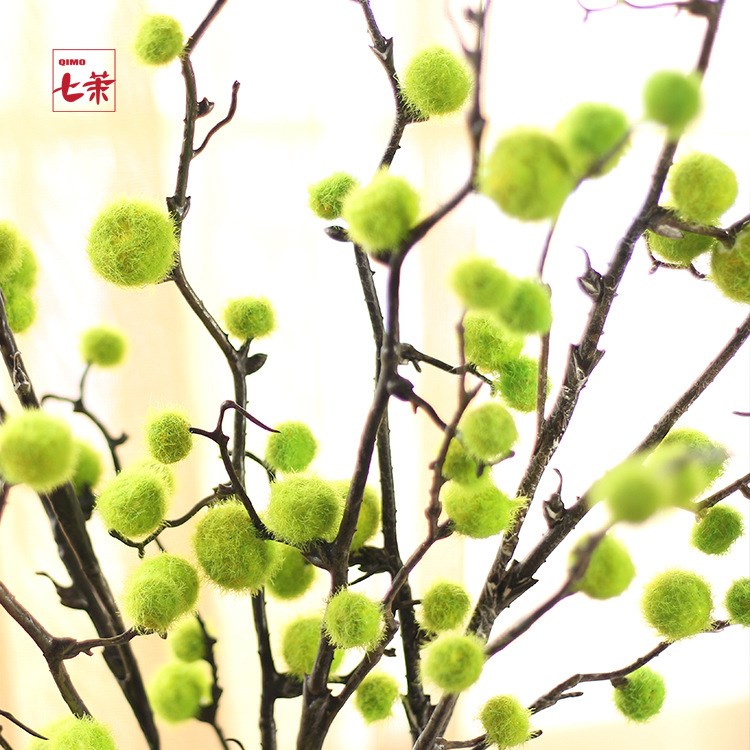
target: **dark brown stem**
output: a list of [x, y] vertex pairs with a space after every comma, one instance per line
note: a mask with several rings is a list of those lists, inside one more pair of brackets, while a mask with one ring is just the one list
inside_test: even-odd
[[0, 715], [14, 724], [23, 731], [30, 735], [39, 739], [46, 740], [47, 738], [43, 735], [35, 731], [23, 723], [12, 714], [10, 712], [0, 709]]
[[200, 154], [204, 150], [215, 133], [228, 124], [233, 118], [236, 112], [237, 106], [238, 93], [240, 85], [239, 81], [235, 81], [232, 86], [232, 90], [230, 106], [227, 115], [210, 129], [200, 146], [194, 149], [193, 158]]

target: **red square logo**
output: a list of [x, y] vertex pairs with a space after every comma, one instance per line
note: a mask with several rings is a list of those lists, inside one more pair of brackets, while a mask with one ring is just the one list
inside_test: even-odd
[[116, 112], [116, 53], [114, 49], [53, 49], [52, 54], [52, 109], [56, 112]]

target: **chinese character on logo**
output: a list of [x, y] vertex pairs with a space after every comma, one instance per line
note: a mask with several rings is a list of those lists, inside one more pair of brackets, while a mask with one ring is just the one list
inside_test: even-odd
[[116, 112], [115, 87], [116, 82], [115, 69], [115, 50], [101, 49], [71, 50], [57, 49], [53, 51], [53, 111], [82, 112]]

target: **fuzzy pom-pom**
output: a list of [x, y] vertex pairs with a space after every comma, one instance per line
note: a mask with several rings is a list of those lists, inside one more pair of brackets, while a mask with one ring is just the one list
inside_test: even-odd
[[166, 278], [174, 265], [178, 248], [174, 223], [166, 212], [146, 202], [138, 200], [122, 199], [111, 204], [101, 212], [95, 221], [89, 234], [87, 251], [94, 270], [105, 279], [117, 285], [128, 287], [159, 283]]
[[466, 450], [457, 438], [453, 438], [450, 442], [442, 468], [442, 476], [448, 480], [453, 480], [460, 484], [472, 484], [480, 479], [479, 464]]
[[124, 611], [137, 629], [164, 632], [180, 617], [193, 609], [197, 601], [199, 586], [198, 574], [190, 563], [178, 556], [163, 553], [145, 560], [127, 577], [122, 598]]
[[714, 247], [711, 256], [710, 278], [723, 294], [730, 299], [750, 305], [750, 228], [746, 228], [737, 235], [734, 245], [731, 249], [726, 249], [718, 242]]
[[77, 717], [67, 714], [52, 721], [41, 728], [40, 734], [48, 739], [44, 740], [37, 738], [33, 738], [26, 747], [26, 750], [48, 750], [53, 739], [56, 733], [67, 725], [77, 720]]
[[[11, 289], [17, 291], [31, 292], [36, 285], [38, 273], [38, 262], [34, 253], [28, 242], [23, 237], [19, 237], [20, 251], [21, 260], [15, 271], [6, 279], [2, 281], [3, 286], [5, 290]], [[0, 229], [0, 237], [2, 234], [2, 229]]]
[[712, 600], [710, 587], [702, 578], [691, 572], [679, 570], [671, 570], [663, 573], [652, 580], [645, 588], [641, 603], [644, 616], [647, 622], [666, 640], [672, 641], [691, 636], [705, 631], [710, 627], [711, 621]]
[[24, 333], [32, 326], [36, 319], [37, 312], [37, 308], [35, 300], [31, 293], [26, 292], [23, 290], [14, 288], [8, 292], [6, 303], [6, 313], [9, 327], [13, 333], [18, 334]]
[[695, 152], [684, 157], [674, 164], [670, 170], [668, 183], [674, 204], [682, 216], [693, 222], [711, 224], [724, 214], [735, 202], [738, 191], [737, 179], [733, 170], [718, 158], [708, 154]]
[[101, 325], [87, 329], [82, 335], [80, 341], [80, 351], [84, 362], [103, 367], [110, 367], [118, 365], [123, 361], [127, 348], [125, 336], [120, 330], [109, 326]]
[[494, 201], [506, 214], [524, 221], [531, 221], [555, 218], [575, 185], [575, 180], [565, 155], [556, 141], [544, 132], [531, 129], [519, 129], [508, 134], [500, 139], [486, 161], [480, 180], [480, 191]]
[[617, 709], [627, 718], [636, 722], [644, 722], [656, 715], [661, 709], [665, 698], [666, 692], [664, 681], [662, 677], [647, 667], [642, 667], [623, 678], [622, 684], [618, 684], [614, 691], [614, 702]]
[[447, 48], [435, 46], [423, 50], [415, 55], [409, 63], [401, 79], [401, 91], [407, 103], [419, 114], [425, 117], [448, 114], [458, 111], [464, 104], [472, 88], [472, 78], [466, 65]]
[[725, 605], [730, 617], [730, 621], [734, 622], [746, 627], [750, 627], [750, 578], [742, 578], [733, 582], [728, 591], [725, 598]]
[[460, 626], [468, 613], [470, 605], [470, 598], [464, 587], [459, 584], [447, 581], [440, 581], [433, 584], [422, 597], [422, 626], [431, 632], [440, 632], [453, 629]]
[[3, 220], [0, 224], [0, 284], [8, 281], [18, 270], [22, 261], [22, 238], [13, 224]]
[[147, 457], [142, 459], [130, 466], [134, 469], [144, 469], [155, 475], [163, 485], [168, 499], [173, 496], [176, 490], [176, 481], [174, 472], [170, 466], [166, 465]]
[[154, 675], [148, 685], [148, 697], [154, 711], [158, 717], [170, 723], [179, 723], [196, 717], [200, 710], [207, 684], [206, 675], [200, 664], [175, 661], [161, 667]]
[[65, 483], [72, 477], [75, 466], [76, 452], [75, 442], [70, 429], [64, 421], [37, 409], [30, 409], [9, 417], [0, 427], [0, 472], [8, 482], [25, 484], [38, 492], [47, 492]]
[[275, 428], [278, 432], [269, 434], [266, 450], [266, 461], [273, 469], [283, 472], [300, 472], [305, 470], [315, 457], [317, 450], [317, 442], [311, 430], [303, 422], [290, 421], [279, 424]]
[[709, 251], [716, 245], [716, 240], [712, 237], [683, 231], [683, 236], [679, 238], [666, 237], [648, 229], [644, 235], [649, 249], [654, 255], [665, 261], [687, 267], [699, 256]]
[[281, 540], [296, 546], [302, 546], [319, 539], [331, 541], [335, 538], [343, 515], [344, 505], [342, 498], [332, 485], [315, 476], [297, 476], [293, 475], [272, 485], [266, 520], [267, 527]]
[[381, 605], [362, 594], [352, 591], [348, 588], [342, 588], [329, 599], [323, 618], [323, 623], [328, 640], [335, 646], [342, 649], [355, 648], [363, 648], [368, 651], [375, 647], [382, 637], [383, 631], [383, 617]]
[[183, 460], [191, 451], [193, 443], [193, 437], [189, 430], [190, 422], [182, 412], [166, 409], [153, 414], [149, 418], [145, 427], [145, 434], [147, 446], [150, 454], [157, 461], [164, 464], [171, 464]]
[[485, 659], [483, 642], [476, 635], [465, 635], [454, 633], [443, 633], [426, 647], [423, 653], [422, 665], [425, 676], [438, 687], [449, 693], [458, 693], [473, 685], [480, 677]]
[[159, 66], [166, 65], [181, 55], [184, 47], [184, 38], [182, 28], [177, 20], [167, 15], [157, 14], [146, 17], [142, 22], [135, 39], [135, 52], [140, 61], [146, 65]]
[[[289, 671], [293, 675], [301, 679], [312, 671], [320, 644], [322, 623], [322, 618], [316, 615], [299, 617], [287, 624], [282, 634], [282, 655]], [[343, 659], [344, 650], [335, 649], [331, 669], [332, 674], [337, 672]]]
[[144, 536], [150, 534], [158, 528], [164, 519], [167, 508], [167, 488], [162, 477], [146, 466], [126, 468], [105, 485], [97, 499], [96, 508], [107, 528], [129, 538]]
[[399, 695], [399, 689], [398, 682], [390, 675], [380, 670], [375, 670], [368, 674], [356, 690], [354, 700], [355, 706], [367, 723], [383, 720], [391, 716], [393, 706]]
[[698, 520], [692, 531], [691, 538], [692, 545], [706, 554], [717, 555], [725, 554], [744, 532], [743, 515], [734, 508], [724, 505], [717, 505], [708, 509]]
[[675, 446], [683, 448], [687, 452], [687, 456], [701, 465], [705, 472], [709, 486], [723, 475], [729, 455], [725, 447], [710, 438], [704, 433], [696, 429], [683, 427], [670, 430], [661, 443], [659, 448]]
[[88, 443], [80, 439], [76, 439], [76, 460], [71, 481], [76, 492], [80, 493], [85, 487], [94, 488], [100, 479], [103, 469], [102, 459], [99, 453]]
[[577, 105], [556, 126], [556, 135], [574, 174], [578, 177], [596, 177], [606, 174], [616, 166], [625, 150], [625, 141], [629, 128], [628, 119], [623, 111], [609, 104], [589, 102]]
[[518, 433], [513, 419], [509, 412], [500, 404], [494, 402], [490, 402], [467, 411], [460, 423], [460, 432], [463, 443], [470, 454], [480, 460], [490, 462], [499, 458], [510, 450], [518, 438]]
[[701, 108], [700, 78], [695, 74], [686, 74], [676, 71], [661, 71], [652, 75], [646, 82], [643, 92], [644, 109], [646, 118], [667, 126], [671, 137], [679, 135], [684, 129], [698, 114]]
[[467, 309], [494, 311], [505, 304], [512, 291], [514, 284], [514, 278], [498, 267], [494, 261], [488, 258], [476, 257], [471, 257], [460, 262], [455, 268], [451, 277], [451, 283], [453, 290]]
[[505, 362], [519, 356], [524, 344], [522, 337], [512, 332], [492, 313], [473, 311], [466, 314], [463, 320], [465, 357], [467, 361], [475, 365], [481, 370], [492, 372], [499, 372]]
[[544, 334], [549, 331], [552, 321], [552, 312], [549, 289], [544, 285], [533, 279], [523, 279], [516, 283], [507, 306], [500, 309], [500, 316], [504, 323], [513, 331], [523, 334]]
[[[356, 550], [365, 545], [377, 532], [380, 527], [381, 517], [381, 500], [377, 492], [371, 486], [366, 485], [364, 490], [355, 532], [352, 540], [351, 549]], [[339, 494], [344, 504], [350, 488], [350, 480], [341, 480], [330, 483]]]
[[639, 456], [625, 461], [612, 469], [593, 486], [590, 495], [591, 501], [596, 502], [605, 499], [614, 520], [640, 523], [668, 504], [670, 487], [668, 482], [660, 477], [649, 466], [645, 466]]
[[494, 383], [505, 401], [511, 408], [528, 414], [536, 409], [537, 399], [538, 361], [526, 356], [508, 360], [501, 365], [499, 379]]
[[228, 332], [233, 336], [243, 341], [267, 336], [274, 331], [276, 324], [275, 313], [269, 300], [263, 297], [244, 297], [230, 300], [224, 309], [224, 319]]
[[68, 716], [55, 722], [44, 733], [48, 739], [46, 742], [40, 741], [38, 747], [50, 750], [116, 750], [116, 745], [109, 729], [103, 724], [89, 716], [80, 717]]
[[315, 579], [315, 567], [308, 562], [297, 548], [292, 547], [271, 541], [274, 546], [274, 554], [278, 556], [274, 566], [274, 571], [269, 578], [266, 587], [270, 594], [279, 599], [290, 600], [300, 597], [309, 589]]
[[203, 629], [196, 618], [189, 618], [184, 620], [171, 631], [168, 636], [168, 643], [175, 657], [182, 662], [194, 662], [205, 658], [207, 650]]
[[244, 506], [237, 500], [227, 500], [211, 507], [196, 526], [193, 538], [193, 546], [199, 565], [208, 578], [220, 588], [229, 590], [254, 592], [264, 585], [271, 568], [273, 554], [269, 542], [259, 536]]
[[522, 744], [528, 739], [530, 732], [530, 711], [523, 706], [514, 696], [507, 695], [493, 697], [485, 703], [480, 713], [479, 718], [484, 728], [490, 743], [501, 750]]
[[455, 481], [446, 483], [441, 493], [441, 499], [447, 514], [454, 524], [457, 533], [474, 538], [488, 538], [508, 528], [514, 509], [512, 501], [492, 483], [488, 477], [468, 485], [457, 484]]
[[328, 220], [332, 220], [341, 216], [344, 200], [350, 191], [359, 185], [357, 179], [345, 172], [337, 172], [309, 187], [309, 205], [311, 209], [318, 217]]
[[387, 170], [380, 170], [367, 186], [356, 188], [349, 193], [344, 202], [342, 215], [349, 225], [348, 233], [351, 239], [367, 251], [377, 255], [386, 254], [399, 246], [416, 220], [419, 212], [419, 195], [405, 179], [391, 175]]
[[[583, 575], [576, 584], [577, 589], [593, 598], [602, 600], [618, 596], [626, 590], [635, 576], [635, 568], [627, 549], [623, 544], [610, 535], [606, 535], [599, 541], [590, 557], [589, 562]], [[569, 563], [571, 569], [576, 566], [582, 553], [589, 542], [589, 537], [584, 537], [572, 550]]]

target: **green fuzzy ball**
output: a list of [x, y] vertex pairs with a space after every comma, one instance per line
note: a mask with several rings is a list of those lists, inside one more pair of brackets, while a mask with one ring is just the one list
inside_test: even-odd
[[71, 480], [76, 493], [80, 493], [85, 487], [94, 488], [101, 477], [103, 466], [100, 454], [88, 443], [79, 439], [75, 440], [77, 455], [74, 470]]
[[266, 522], [268, 527], [279, 539], [295, 546], [303, 546], [316, 540], [332, 541], [336, 536], [343, 514], [344, 504], [340, 496], [330, 484], [314, 476], [293, 476], [272, 484]]
[[154, 557], [145, 560], [127, 577], [122, 598], [124, 611], [137, 629], [164, 632], [179, 618], [193, 609], [197, 601], [199, 586], [198, 574], [190, 563], [177, 556], [162, 553]]
[[438, 687], [449, 693], [458, 693], [473, 685], [480, 677], [485, 660], [484, 645], [480, 638], [474, 635], [465, 635], [453, 633], [443, 633], [426, 647], [423, 653], [422, 665], [425, 676]]
[[441, 499], [447, 515], [453, 522], [457, 533], [474, 538], [485, 538], [495, 535], [509, 527], [514, 507], [512, 501], [494, 485], [488, 477], [469, 485], [463, 485], [448, 481], [441, 493]]
[[[599, 103], [581, 103], [572, 109], [560, 122], [556, 128], [556, 137], [576, 177], [596, 177], [606, 174], [616, 166], [625, 150], [625, 141], [629, 128], [628, 119], [622, 110], [607, 104]], [[600, 162], [609, 155], [605, 163]], [[622, 145], [614, 151], [618, 144]]]
[[458, 111], [464, 104], [472, 88], [472, 78], [466, 65], [449, 50], [438, 45], [423, 50], [412, 58], [401, 79], [401, 90], [405, 100], [418, 114], [426, 117], [449, 114]]
[[125, 537], [134, 538], [148, 535], [155, 531], [163, 522], [167, 508], [167, 488], [162, 477], [154, 471], [145, 466], [127, 468], [114, 477], [103, 489], [97, 499], [96, 508], [107, 529], [115, 531]]
[[487, 735], [489, 742], [502, 750], [520, 745], [528, 739], [530, 732], [530, 719], [531, 713], [512, 695], [495, 696], [484, 704], [479, 717]]
[[[583, 576], [576, 584], [576, 588], [594, 599], [603, 600], [618, 596], [627, 589], [635, 576], [635, 568], [626, 547], [612, 536], [608, 535], [600, 540], [592, 553], [587, 567]], [[589, 541], [589, 537], [585, 537], [572, 549], [569, 566], [572, 570], [577, 564], [581, 553]]]
[[29, 409], [8, 418], [0, 427], [0, 472], [8, 482], [25, 484], [38, 492], [45, 493], [69, 481], [75, 468], [76, 450], [75, 442], [70, 429], [64, 421], [37, 409]]
[[270, 594], [279, 599], [290, 600], [300, 597], [309, 589], [315, 578], [315, 567], [308, 562], [298, 549], [271, 541], [278, 556], [274, 572], [269, 579], [266, 586]]
[[89, 234], [87, 251], [94, 270], [103, 278], [119, 286], [130, 287], [158, 283], [166, 279], [175, 263], [178, 247], [174, 223], [166, 212], [144, 201], [123, 199], [111, 204], [98, 215]]
[[33, 290], [36, 285], [38, 273], [38, 263], [35, 255], [28, 242], [24, 238], [19, 238], [21, 260], [19, 265], [9, 278], [3, 281], [4, 288], [12, 289], [16, 291], [20, 290], [29, 293]]
[[479, 185], [480, 191], [489, 197], [508, 215], [524, 221], [531, 221], [555, 218], [575, 185], [575, 179], [565, 156], [557, 142], [545, 133], [531, 129], [519, 129], [501, 138], [486, 161]]
[[383, 720], [391, 716], [393, 706], [399, 696], [399, 688], [398, 683], [391, 675], [379, 670], [374, 670], [367, 675], [355, 692], [354, 702], [356, 707], [367, 723]]
[[309, 206], [318, 217], [328, 220], [334, 220], [341, 216], [344, 200], [351, 190], [359, 185], [357, 179], [345, 172], [337, 172], [309, 187]]
[[111, 367], [120, 364], [124, 358], [127, 346], [125, 337], [121, 331], [109, 326], [102, 325], [90, 328], [83, 333], [80, 340], [80, 350], [83, 360], [88, 363], [103, 367]]
[[468, 613], [470, 605], [470, 598], [464, 587], [459, 584], [446, 581], [441, 581], [433, 584], [422, 597], [422, 626], [426, 629], [433, 632], [440, 632], [457, 628], [462, 624]]
[[523, 334], [545, 334], [550, 330], [552, 319], [552, 311], [549, 291], [546, 286], [533, 279], [525, 279], [517, 282], [507, 307], [500, 310], [500, 316], [504, 323], [513, 331]]
[[267, 336], [275, 330], [276, 323], [274, 310], [269, 300], [265, 298], [244, 297], [230, 300], [224, 310], [224, 319], [228, 332], [233, 336], [244, 341]]
[[701, 108], [700, 78], [695, 74], [686, 75], [676, 71], [661, 71], [652, 75], [646, 82], [643, 92], [644, 109], [646, 118], [668, 127], [671, 137], [677, 137], [698, 114]]
[[53, 739], [56, 733], [70, 724], [78, 720], [77, 717], [68, 714], [58, 718], [41, 728], [40, 734], [49, 739], [43, 740], [34, 737], [26, 747], [26, 750], [44, 750], [50, 748], [50, 743]]
[[0, 283], [3, 283], [11, 279], [18, 270], [22, 261], [22, 245], [23, 241], [17, 230], [10, 222], [2, 221], [0, 224]]
[[733, 582], [726, 594], [725, 601], [726, 610], [728, 610], [731, 621], [746, 627], [750, 627], [750, 578], [742, 578]]
[[614, 691], [614, 702], [617, 709], [628, 719], [638, 722], [644, 722], [656, 715], [661, 710], [666, 694], [664, 681], [662, 677], [647, 667], [642, 667], [624, 677], [625, 683], [616, 687]]
[[703, 579], [694, 573], [678, 570], [670, 570], [656, 577], [645, 588], [641, 604], [645, 619], [666, 640], [672, 641], [687, 637], [706, 631], [711, 625], [712, 598], [709, 586]]
[[194, 662], [205, 658], [207, 650], [203, 630], [197, 619], [190, 618], [184, 620], [171, 631], [168, 636], [168, 643], [174, 656], [182, 662]]
[[361, 594], [354, 592], [347, 588], [342, 588], [329, 599], [323, 618], [323, 625], [329, 641], [338, 648], [363, 648], [368, 651], [375, 647], [383, 636], [383, 617], [381, 605]]
[[164, 464], [171, 464], [185, 459], [192, 449], [193, 437], [189, 430], [190, 422], [183, 413], [171, 410], [164, 410], [152, 415], [145, 426], [146, 443], [150, 454], [157, 461]]
[[670, 487], [668, 482], [661, 478], [649, 467], [644, 465], [639, 458], [627, 460], [609, 471], [591, 490], [590, 497], [593, 502], [605, 499], [614, 521], [643, 522], [668, 504]]
[[691, 542], [697, 549], [706, 554], [717, 555], [724, 555], [744, 532], [743, 516], [737, 509], [723, 505], [716, 505], [705, 512], [693, 528], [691, 536]]
[[392, 175], [385, 170], [380, 170], [375, 176], [369, 185], [352, 190], [345, 198], [342, 215], [349, 225], [348, 233], [351, 239], [369, 252], [376, 254], [385, 254], [397, 248], [406, 237], [417, 218], [419, 210], [419, 196], [406, 180]]
[[496, 372], [500, 370], [505, 362], [519, 356], [524, 344], [523, 338], [509, 331], [503, 323], [493, 314], [484, 312], [468, 312], [463, 319], [465, 356], [467, 361], [473, 364], [481, 370], [491, 372]]
[[725, 447], [714, 441], [700, 431], [690, 428], [675, 428], [670, 431], [660, 444], [659, 448], [674, 446], [684, 449], [688, 457], [701, 465], [705, 472], [708, 483], [712, 484], [724, 474], [729, 455]]
[[[282, 635], [282, 655], [289, 671], [293, 675], [301, 679], [312, 671], [320, 644], [322, 623], [322, 618], [316, 615], [299, 617], [287, 624]], [[330, 673], [336, 673], [340, 667], [344, 654], [343, 650], [335, 649]]]
[[166, 65], [181, 55], [184, 47], [184, 38], [182, 28], [177, 20], [167, 15], [150, 15], [144, 19], [136, 36], [134, 49], [139, 60], [146, 65], [159, 66]]
[[473, 257], [460, 262], [455, 268], [451, 277], [452, 288], [467, 309], [494, 311], [505, 305], [513, 290], [514, 280], [511, 276], [497, 266], [493, 260], [487, 258]]
[[266, 461], [273, 469], [283, 472], [300, 472], [305, 470], [315, 457], [317, 450], [317, 442], [311, 430], [303, 422], [290, 421], [279, 424], [275, 428], [278, 432], [269, 434], [266, 450]]
[[[355, 533], [352, 540], [351, 549], [355, 550], [359, 549], [372, 539], [380, 528], [381, 516], [381, 500], [377, 492], [367, 484], [364, 490]], [[332, 481], [331, 484], [338, 493], [344, 504], [348, 495], [350, 484], [349, 480]]]
[[743, 303], [750, 304], [750, 228], [746, 228], [737, 235], [734, 245], [729, 251], [717, 242], [711, 255], [711, 263], [710, 278], [723, 294], [730, 299]]
[[442, 468], [442, 475], [445, 479], [454, 481], [463, 485], [476, 483], [480, 478], [479, 464], [466, 450], [458, 439], [453, 438], [450, 442]]
[[145, 458], [132, 465], [132, 469], [145, 469], [153, 474], [162, 482], [167, 498], [171, 497], [175, 494], [176, 488], [176, 482], [174, 473], [170, 466], [160, 463], [150, 458]]
[[738, 189], [737, 179], [733, 170], [719, 159], [709, 154], [699, 153], [691, 153], [673, 165], [669, 173], [669, 186], [674, 204], [682, 216], [693, 222], [711, 224], [726, 212], [734, 203], [737, 197]]
[[206, 676], [200, 664], [177, 661], [162, 666], [153, 676], [148, 686], [148, 697], [155, 714], [160, 718], [170, 723], [179, 723], [198, 716], [206, 689]]
[[48, 738], [47, 742], [40, 741], [38, 747], [48, 750], [116, 750], [116, 745], [109, 729], [104, 725], [89, 716], [80, 717], [69, 716], [55, 722], [45, 734]]
[[650, 251], [661, 259], [667, 262], [687, 267], [699, 256], [709, 251], [716, 245], [716, 241], [713, 237], [683, 231], [683, 237], [674, 239], [647, 230], [645, 234], [646, 243]]
[[478, 460], [490, 462], [499, 458], [508, 453], [518, 438], [518, 433], [513, 419], [509, 412], [502, 406], [494, 402], [489, 402], [466, 412], [460, 423], [460, 431], [462, 440], [468, 452]]
[[525, 414], [536, 410], [537, 400], [538, 361], [529, 357], [520, 357], [506, 361], [500, 368], [500, 377], [495, 383], [505, 402], [512, 408]]
[[18, 334], [26, 332], [36, 320], [37, 308], [36, 303], [31, 294], [19, 289], [12, 289], [8, 294], [6, 304], [6, 313], [9, 327], [13, 333]]
[[273, 554], [268, 541], [260, 538], [244, 506], [237, 500], [227, 500], [211, 507], [196, 526], [193, 538], [194, 552], [202, 570], [209, 579], [222, 589], [255, 593], [266, 581], [271, 568]]

